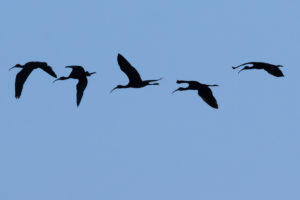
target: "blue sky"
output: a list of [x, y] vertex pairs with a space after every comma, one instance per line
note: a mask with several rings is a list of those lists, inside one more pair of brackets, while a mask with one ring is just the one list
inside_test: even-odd
[[[299, 11], [300, 1], [261, 1], [257, 0], [245, 1], [177, 1], [165, 0], [139, 1], [135, 0], [69, 1], [19, 1], [11, 0], [0, 2], [0, 75], [1, 91], [0, 106], [1, 110], [0, 159], [0, 199], [11, 200], [63, 200], [67, 199], [146, 200], [184, 199], [229, 200], [280, 200], [285, 199], [296, 200], [300, 199], [299, 122], [300, 113], [298, 85], [300, 41]], [[20, 100], [14, 100], [14, 81], [17, 70], [7, 71], [17, 63], [23, 64], [29, 61], [47, 61], [60, 76], [69, 74], [70, 70], [63, 67], [67, 65], [82, 65], [89, 71], [96, 71], [97, 75], [91, 76], [80, 107], [75, 106], [75, 79], [52, 84], [53, 78], [39, 70], [33, 72], [26, 83]], [[145, 79], [163, 78], [159, 87], [151, 86], [140, 89], [117, 90], [110, 95], [110, 90], [117, 85], [127, 83], [127, 78], [119, 69], [116, 58], [118, 53], [123, 54], [137, 69]], [[206, 105], [194, 90], [172, 94], [170, 93], [179, 86], [175, 83], [177, 79], [194, 80], [209, 84], [220, 84], [212, 90], [219, 104], [219, 110], [215, 110]], [[249, 61], [261, 61], [284, 65], [285, 78], [276, 78], [263, 71], [245, 71], [239, 75], [230, 67]]]

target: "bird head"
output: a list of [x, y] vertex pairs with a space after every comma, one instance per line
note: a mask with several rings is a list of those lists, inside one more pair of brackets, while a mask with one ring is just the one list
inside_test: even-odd
[[87, 71], [86, 72], [86, 76], [90, 76], [96, 73], [97, 72], [91, 72], [91, 73]]
[[62, 77], [55, 79], [53, 82], [53, 83], [59, 80], [67, 80], [69, 78], [67, 77]]
[[14, 68], [23, 68], [23, 66], [19, 64], [16, 64], [16, 65], [10, 68], [9, 70], [13, 69]]

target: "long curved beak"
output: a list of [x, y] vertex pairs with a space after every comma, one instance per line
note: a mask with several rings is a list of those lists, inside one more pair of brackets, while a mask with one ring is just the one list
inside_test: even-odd
[[244, 68], [242, 69], [238, 72], [238, 74], [242, 71], [246, 69]]
[[10, 71], [12, 69], [17, 67], [14, 67], [16, 66], [12, 67], [8, 70]]
[[111, 93], [116, 89], [118, 88], [116, 87], [114, 88], [109, 92]]
[[174, 90], [172, 93], [173, 94], [177, 91], [179, 91], [179, 89]]
[[58, 78], [59, 79], [55, 79], [52, 83], [54, 83], [60, 79]]

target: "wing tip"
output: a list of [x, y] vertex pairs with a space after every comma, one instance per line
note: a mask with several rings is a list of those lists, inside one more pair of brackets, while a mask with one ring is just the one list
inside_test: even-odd
[[117, 60], [119, 61], [123, 61], [121, 62], [126, 61], [128, 62], [124, 56], [122, 54], [118, 53]]
[[277, 73], [272, 73], [273, 76], [278, 77], [284, 77], [284, 75], [281, 71]]
[[280, 74], [279, 72], [278, 77], [284, 77], [284, 75], [282, 71], [280, 71]]
[[77, 109], [79, 107], [81, 100], [80, 98], [79, 100], [77, 96], [77, 102], [76, 100]]
[[219, 109], [218, 104], [216, 104], [212, 106], [214, 109], [218, 109], [218, 107]]
[[123, 54], [118, 53], [117, 58], [118, 60], [123, 59], [125, 58], [121, 55]]

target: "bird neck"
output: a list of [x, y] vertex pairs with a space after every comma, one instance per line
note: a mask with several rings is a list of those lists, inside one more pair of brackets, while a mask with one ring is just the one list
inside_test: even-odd
[[127, 85], [118, 85], [118, 87], [119, 89], [124, 88], [129, 88], [131, 86]]
[[66, 80], [70, 78], [71, 77], [65, 77], [63, 76], [58, 79], [59, 80]]

